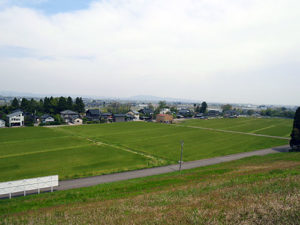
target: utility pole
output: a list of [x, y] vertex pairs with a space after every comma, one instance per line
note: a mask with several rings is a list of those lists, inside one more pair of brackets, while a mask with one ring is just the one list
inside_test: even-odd
[[179, 170], [181, 173], [182, 164], [183, 150], [184, 141], [181, 141], [181, 152], [180, 161]]

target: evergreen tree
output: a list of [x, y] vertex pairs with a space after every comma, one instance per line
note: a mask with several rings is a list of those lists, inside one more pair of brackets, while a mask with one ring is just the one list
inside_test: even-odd
[[23, 111], [26, 111], [28, 107], [29, 101], [25, 98], [23, 98], [21, 102], [21, 106], [20, 106]]
[[71, 97], [70, 96], [67, 98], [66, 109], [73, 110], [73, 101]]
[[60, 112], [59, 108], [58, 107], [58, 98], [53, 98], [51, 95], [50, 100], [50, 113], [53, 114], [59, 114]]
[[202, 102], [200, 110], [200, 113], [205, 113], [207, 109], [207, 104], [204, 100], [204, 102]]
[[293, 131], [292, 129], [290, 144], [291, 146], [296, 145], [300, 145], [300, 107], [299, 107], [296, 112], [295, 114], [293, 126]]
[[44, 100], [43, 105], [44, 113], [50, 113], [51, 107], [51, 103], [49, 98], [47, 97], [45, 97]]
[[62, 97], [60, 97], [58, 101], [58, 106], [57, 104], [58, 112], [59, 112], [63, 111], [67, 109], [67, 102], [66, 98]]
[[11, 105], [13, 110], [18, 109], [20, 107], [19, 102], [17, 98], [14, 98]]
[[83, 102], [82, 98], [77, 97], [75, 100], [75, 105], [74, 107], [75, 111], [79, 112], [80, 113], [86, 112], [85, 111], [85, 106]]

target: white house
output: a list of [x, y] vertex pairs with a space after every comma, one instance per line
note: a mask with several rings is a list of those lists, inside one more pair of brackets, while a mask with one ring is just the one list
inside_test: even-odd
[[164, 108], [160, 110], [160, 114], [166, 114], [171, 111], [170, 110], [169, 108], [168, 108]]
[[41, 122], [44, 123], [54, 122], [55, 120], [53, 117], [47, 114], [43, 115], [41, 118]]
[[139, 121], [140, 120], [139, 116], [139, 112], [131, 110], [132, 111], [130, 111], [126, 114], [133, 116], [133, 121]]
[[0, 128], [1, 128], [5, 127], [5, 121], [0, 119]]
[[7, 114], [8, 119], [9, 127], [18, 126], [24, 126], [24, 116], [22, 111], [18, 110], [17, 110], [12, 113], [8, 115]]

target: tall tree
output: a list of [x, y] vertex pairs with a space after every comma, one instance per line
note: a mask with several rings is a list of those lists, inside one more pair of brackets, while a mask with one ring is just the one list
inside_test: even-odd
[[207, 104], [204, 100], [204, 102], [202, 102], [200, 110], [200, 113], [205, 113], [207, 109]]
[[57, 108], [59, 112], [60, 112], [67, 109], [67, 101], [64, 97], [60, 97], [58, 101], [58, 103]]
[[71, 97], [69, 96], [67, 99], [67, 104], [66, 102], [67, 109], [72, 110], [73, 110], [73, 101]]
[[85, 106], [83, 102], [82, 98], [77, 97], [75, 100], [75, 105], [74, 107], [77, 112], [81, 113], [85, 112]]
[[159, 101], [158, 105], [159, 103], [159, 109], [162, 109], [167, 107], [167, 105], [166, 101]]
[[148, 106], [149, 109], [154, 110], [154, 107], [152, 103], [149, 103]]
[[20, 107], [23, 111], [27, 111], [28, 105], [29, 105], [29, 101], [25, 98], [24, 97], [21, 101], [21, 103]]
[[296, 111], [294, 119], [293, 128], [291, 135], [290, 145], [292, 146], [295, 145], [300, 145], [300, 106]]
[[20, 107], [19, 102], [17, 98], [14, 98], [11, 104], [11, 105], [13, 109], [14, 110], [19, 108]]
[[43, 108], [45, 113], [50, 113], [51, 109], [51, 102], [49, 98], [47, 97], [45, 97], [44, 100], [43, 104]]
[[222, 107], [223, 112], [227, 111], [232, 110], [232, 105], [228, 104], [224, 105]]

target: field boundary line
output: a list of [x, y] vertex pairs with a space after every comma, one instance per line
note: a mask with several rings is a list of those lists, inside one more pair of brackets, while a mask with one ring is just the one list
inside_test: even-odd
[[227, 130], [211, 128], [201, 127], [196, 126], [182, 125], [173, 124], [172, 126], [182, 127], [186, 127], [190, 128], [206, 130], [222, 132], [227, 133], [241, 134], [246, 135], [255, 136], [271, 138], [278, 139], [286, 140], [290, 140], [290, 138], [286, 137], [274, 136], [261, 134], [251, 133], [237, 131]]
[[274, 125], [270, 125], [270, 126], [262, 128], [256, 130], [252, 130], [251, 133], [253, 133], [259, 131], [265, 130], [276, 126]]
[[[139, 155], [146, 158], [149, 158], [160, 164], [166, 164], [167, 162], [167, 160], [156, 156], [146, 154], [146, 153], [138, 151], [135, 151], [125, 147], [118, 146], [113, 144], [109, 144], [101, 141], [91, 139], [91, 138], [85, 136], [79, 135], [78, 134], [71, 131], [69, 131], [57, 128], [56, 131], [69, 134], [70, 135], [74, 137], [81, 138], [98, 145], [105, 145], [114, 148], [124, 151], [134, 154]], [[50, 130], [52, 127], [50, 128], [49, 126]]]
[[87, 146], [92, 146], [92, 144], [88, 143], [87, 143], [83, 145], [77, 145], [61, 148], [56, 148], [49, 150], [44, 150], [32, 152], [20, 153], [16, 154], [12, 154], [8, 155], [0, 156], [0, 159], [8, 158], [12, 157], [16, 157], [21, 156], [30, 155], [42, 153], [54, 152], [58, 151], [69, 150], [75, 149]]
[[160, 163], [166, 163], [166, 160], [161, 158], [155, 157], [157, 156], [150, 155], [140, 152], [132, 150], [128, 148], [115, 145], [106, 143], [101, 141], [96, 141], [89, 138], [85, 139], [95, 144], [100, 145], [104, 145], [114, 148], [124, 151], [134, 154], [142, 156], [146, 158], [149, 158]]

